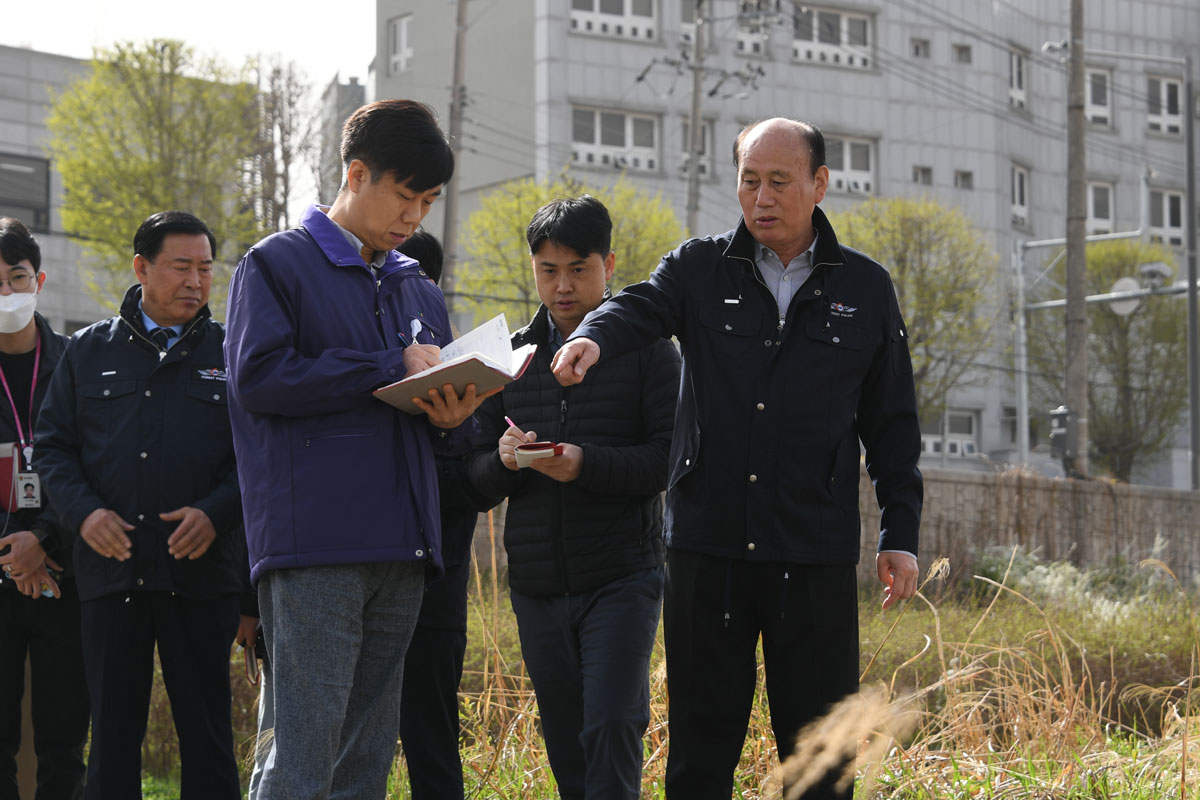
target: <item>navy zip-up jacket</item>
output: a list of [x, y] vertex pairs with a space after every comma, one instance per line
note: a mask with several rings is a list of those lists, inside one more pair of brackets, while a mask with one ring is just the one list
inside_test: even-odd
[[450, 433], [437, 429], [423, 416], [410, 416], [371, 396], [372, 390], [404, 378], [403, 350], [417, 319], [420, 343], [443, 346], [453, 339], [442, 294], [415, 261], [390, 250], [376, 275], [319, 206], [311, 206], [302, 218], [301, 227], [267, 237], [246, 252], [230, 284], [226, 353], [228, 357], [234, 442], [239, 459], [252, 581], [256, 582], [265, 570], [308, 566], [396, 561], [426, 561], [435, 575], [442, 570], [437, 474], [433, 447], [448, 455], [468, 449], [472, 420]]
[[[241, 507], [228, 411], [221, 324], [212, 320], [207, 305], [185, 326], [181, 338], [166, 352], [147, 337], [140, 310], [141, 286], [136, 284], [126, 293], [119, 316], [92, 325], [74, 334], [53, 376], [36, 424], [34, 459], [37, 472], [53, 502], [53, 511], [72, 540], [77, 585], [82, 600], [128, 591], [170, 591], [201, 599], [242, 591], [239, 569]], [[158, 515], [185, 506], [197, 507], [208, 516], [218, 535], [207, 551], [198, 559], [176, 559], [168, 553], [167, 540], [180, 523], [161, 520]], [[100, 556], [77, 534], [84, 519], [98, 508], [110, 508], [131, 524], [132, 557], [125, 561]]]
[[682, 346], [683, 372], [672, 446], [666, 522], [668, 547], [726, 557], [817, 564], [852, 564], [859, 559], [858, 472], [861, 440], [882, 513], [879, 549], [916, 552], [923, 492], [918, 463], [920, 438], [913, 379], [905, 329], [889, 274], [878, 264], [855, 250], [840, 246], [823, 212], [817, 207], [812, 220], [818, 234], [813, 273], [795, 295], [781, 324], [776, 302], [754, 268], [754, 240], [743, 223], [719, 237], [689, 240], [665, 257], [648, 281], [631, 286], [588, 316], [570, 338], [588, 337], [600, 345], [601, 363], [659, 338], [675, 334]]

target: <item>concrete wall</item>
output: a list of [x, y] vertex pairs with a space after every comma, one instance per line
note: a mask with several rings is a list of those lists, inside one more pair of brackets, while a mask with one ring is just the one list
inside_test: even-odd
[[[986, 548], [1019, 546], [1045, 560], [1067, 561], [1083, 567], [1104, 564], [1117, 557], [1133, 565], [1149, 557], [1162, 559], [1187, 586], [1200, 576], [1200, 542], [1195, 521], [1200, 517], [1200, 493], [1149, 487], [1043, 478], [1015, 471], [991, 474], [925, 469], [925, 498], [920, 547], [921, 577], [936, 557], [948, 556], [954, 576], [968, 579], [975, 557]], [[864, 469], [860, 486], [860, 511], [863, 521], [860, 578], [874, 580], [873, 558], [879, 527], [879, 512], [871, 485]]]

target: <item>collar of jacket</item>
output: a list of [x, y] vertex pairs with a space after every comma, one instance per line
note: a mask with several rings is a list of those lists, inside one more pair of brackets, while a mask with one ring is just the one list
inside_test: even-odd
[[[339, 267], [359, 266], [370, 269], [369, 265], [363, 260], [361, 253], [352, 246], [335, 223], [327, 215], [328, 206], [313, 204], [304, 213], [301, 220], [301, 226], [308, 232], [330, 262]], [[400, 269], [414, 268], [424, 277], [424, 271], [420, 269], [418, 262], [393, 250], [386, 252], [384, 264], [379, 268], [380, 277]]]
[[34, 317], [42, 348], [43, 355], [38, 376], [39, 381], [56, 366], [58, 359], [65, 347], [61, 336], [55, 332], [49, 322], [39, 313], [35, 311]]
[[[142, 287], [140, 283], [132, 286], [128, 289], [121, 304], [120, 315], [121, 319], [137, 333], [149, 341], [148, 333], [145, 329], [139, 304], [142, 296]], [[211, 311], [206, 303], [191, 320], [184, 324], [181, 337], [185, 336], [200, 323], [211, 318]]]
[[[541, 347], [548, 341], [550, 324], [548, 308], [542, 303], [535, 313], [529, 324], [515, 333], [513, 339], [523, 345], [531, 342], [536, 343]], [[613, 296], [611, 289], [606, 286], [601, 302], [601, 306]], [[571, 336], [566, 336], [564, 340], [569, 340]]]
[[[833, 229], [821, 208], [815, 206], [812, 218], [812, 224], [818, 235], [813, 261], [813, 268], [820, 266], [834, 267], [842, 265], [845, 260]], [[743, 217], [740, 221], [723, 255], [727, 257], [747, 261], [752, 265], [756, 262], [755, 246], [756, 242], [746, 226]]]

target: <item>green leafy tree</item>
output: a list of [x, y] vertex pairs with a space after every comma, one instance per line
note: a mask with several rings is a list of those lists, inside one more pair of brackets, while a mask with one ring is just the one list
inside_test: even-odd
[[83, 245], [88, 262], [90, 288], [99, 300], [115, 308], [127, 287], [133, 282], [131, 242], [138, 225], [150, 214], [167, 209], [185, 210], [205, 220], [218, 240], [212, 297], [215, 305], [220, 306], [231, 267], [262, 232], [254, 205], [259, 195], [255, 159], [260, 114], [255, 86], [212, 59], [201, 57], [179, 40], [154, 40], [141, 44], [124, 43], [95, 52], [90, 72], [55, 96], [47, 123], [50, 133], [49, 151], [63, 178], [62, 220], [65, 230]]
[[479, 318], [487, 319], [503, 311], [511, 327], [520, 327], [530, 319], [540, 303], [533, 280], [525, 231], [536, 209], [555, 199], [589, 193], [605, 204], [613, 221], [612, 245], [616, 263], [612, 286], [614, 291], [646, 278], [663, 256], [683, 239], [683, 227], [673, 211], [658, 194], [649, 195], [622, 176], [612, 187], [596, 187], [562, 175], [554, 181], [516, 180], [504, 184], [482, 198], [481, 207], [467, 219], [464, 249], [467, 256], [457, 279], [460, 296]]
[[[1088, 412], [1089, 457], [1097, 473], [1103, 470], [1122, 481], [1129, 481], [1136, 470], [1153, 462], [1170, 444], [1181, 424], [1188, 401], [1186, 323], [1186, 305], [1179, 296], [1153, 296], [1142, 299], [1134, 312], [1121, 317], [1108, 304], [1088, 304]], [[1059, 308], [1030, 313], [1028, 343], [1031, 385], [1042, 409], [1062, 403], [1065, 368], [1065, 311]], [[1087, 245], [1087, 279], [1086, 294], [1108, 293], [1118, 278], [1139, 276], [1139, 265], [1151, 262], [1173, 262], [1169, 252], [1160, 246], [1136, 240], [1120, 240]], [[1065, 284], [1065, 268], [1061, 259], [1051, 274], [1059, 285]]]
[[999, 311], [987, 307], [997, 259], [992, 247], [959, 210], [942, 206], [931, 200], [904, 198], [872, 198], [832, 218], [841, 243], [862, 251], [879, 261], [891, 274], [907, 329], [915, 379], [919, 414], [922, 420], [939, 419], [951, 391], [982, 380], [986, 375], [976, 368], [979, 356], [989, 345]]

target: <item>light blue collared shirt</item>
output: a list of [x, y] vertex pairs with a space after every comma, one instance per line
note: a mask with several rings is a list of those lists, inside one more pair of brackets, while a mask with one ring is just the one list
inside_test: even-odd
[[184, 327], [182, 324], [170, 326], [161, 326], [150, 318], [145, 312], [139, 299], [139, 309], [144, 327], [147, 333], [151, 333], [158, 328], [164, 328], [171, 331], [172, 335], [167, 339], [167, 349], [170, 349], [180, 338]]
[[755, 263], [765, 284], [777, 302], [779, 318], [785, 318], [792, 299], [813, 271], [813, 260], [817, 238], [814, 231], [813, 243], [806, 250], [795, 257], [785, 267], [775, 252], [761, 243], [756, 243], [756, 254]]

